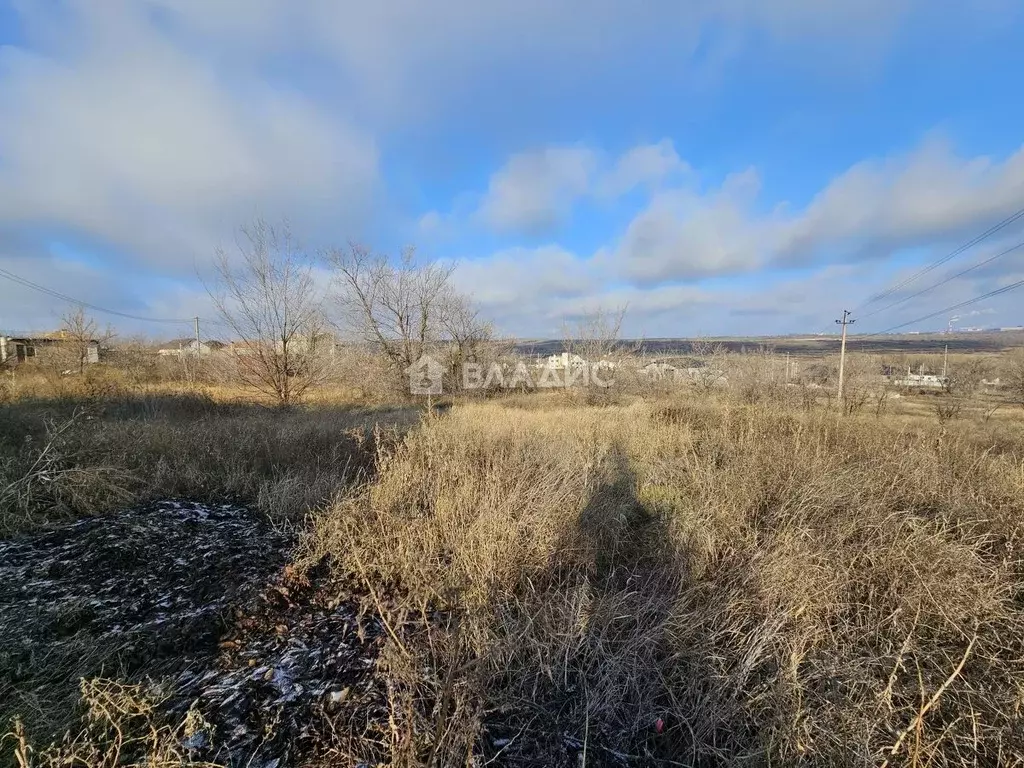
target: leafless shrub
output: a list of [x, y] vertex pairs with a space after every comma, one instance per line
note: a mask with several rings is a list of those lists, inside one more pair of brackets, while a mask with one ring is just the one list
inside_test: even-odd
[[847, 358], [844, 368], [843, 400], [841, 404], [843, 412], [850, 415], [860, 412], [870, 403], [874, 404], [877, 414], [881, 413], [888, 398], [889, 389], [886, 382], [882, 380], [879, 364], [872, 357], [850, 354]]
[[600, 308], [579, 317], [573, 322], [564, 322], [562, 332], [565, 351], [571, 354], [575, 354], [592, 363], [603, 361], [615, 361], [626, 353], [621, 344], [621, 331], [628, 307], [623, 306], [612, 309]]
[[988, 372], [988, 362], [982, 359], [970, 359], [953, 366], [944, 379], [942, 395], [935, 403], [934, 410], [939, 421], [943, 422], [959, 418], [965, 407], [969, 405], [975, 396]]
[[781, 360], [770, 346], [762, 345], [754, 350], [735, 355], [731, 355], [726, 358], [726, 376], [730, 391], [743, 402], [750, 404], [772, 402], [784, 402], [788, 396], [786, 389], [784, 360]]
[[886, 377], [881, 380], [871, 394], [871, 400], [875, 417], [879, 418], [885, 413], [893, 397], [897, 396], [896, 387], [892, 380]]
[[98, 353], [114, 338], [115, 334], [109, 326], [101, 330], [97, 322], [93, 319], [86, 315], [84, 307], [79, 307], [63, 316], [60, 329], [61, 344], [79, 374], [83, 373], [90, 360], [90, 351]]
[[631, 367], [624, 364], [634, 357], [641, 347], [639, 342], [628, 344], [621, 339], [622, 326], [629, 307], [622, 306], [613, 309], [599, 308], [576, 318], [574, 322], [563, 323], [562, 334], [563, 349], [572, 359], [576, 356], [582, 359], [580, 365], [586, 369], [587, 386], [577, 393], [571, 386], [564, 389], [568, 395], [582, 400], [586, 404], [606, 404], [612, 400], [621, 387], [612, 388], [618, 383], [624, 383], [629, 376]]
[[449, 379], [445, 391], [456, 392], [462, 388], [462, 370], [464, 364], [469, 363], [485, 366], [507, 359], [512, 350], [512, 341], [497, 339], [491, 322], [483, 319], [469, 297], [450, 291], [444, 303], [439, 321], [442, 329], [442, 338], [447, 344], [446, 356]]
[[165, 366], [166, 361], [154, 352], [152, 345], [142, 338], [137, 337], [119, 340], [115, 347], [109, 350], [105, 357], [106, 364], [122, 374], [128, 387], [134, 390], [138, 390], [148, 385], [154, 384], [169, 378]]
[[[98, 395], [105, 386], [109, 389], [111, 382], [102, 372], [98, 373], [93, 363], [98, 361], [101, 350], [116, 334], [108, 327], [102, 330], [96, 321], [87, 315], [83, 307], [78, 307], [62, 316], [60, 328], [39, 345], [31, 367], [43, 375], [52, 394], [58, 397], [67, 397], [91, 388]], [[87, 380], [87, 374], [91, 376], [91, 380]]]
[[89, 512], [125, 502], [132, 497], [128, 487], [134, 482], [130, 474], [114, 466], [83, 466], [79, 460], [81, 451], [70, 438], [73, 432], [80, 429], [89, 416], [86, 411], [80, 409], [61, 422], [47, 420], [45, 442], [36, 449], [29, 440], [23, 457], [0, 458], [0, 531], [19, 527], [40, 509], [48, 509], [55, 515]]
[[957, 364], [949, 371], [944, 386], [945, 391], [952, 395], [967, 399], [975, 395], [988, 373], [989, 365], [987, 361], [982, 359], [974, 359]]
[[690, 379], [700, 392], [707, 393], [727, 383], [725, 370], [729, 367], [727, 359], [727, 350], [721, 343], [703, 339], [698, 339], [691, 343], [691, 351], [700, 360], [700, 365], [695, 367]]

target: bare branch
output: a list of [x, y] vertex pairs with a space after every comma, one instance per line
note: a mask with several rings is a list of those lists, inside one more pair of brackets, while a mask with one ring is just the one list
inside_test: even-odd
[[276, 227], [257, 219], [253, 224], [240, 229], [236, 242], [238, 252], [234, 260], [221, 248], [216, 255], [217, 286], [210, 293], [219, 314], [236, 339], [231, 348], [239, 378], [245, 386], [272, 396], [283, 406], [298, 399], [309, 390], [322, 384], [326, 374], [325, 346], [334, 342], [326, 336], [321, 297], [314, 280], [312, 264], [298, 246], [286, 224]]
[[492, 327], [480, 318], [468, 298], [456, 292], [449, 283], [455, 265], [417, 262], [414, 249], [406, 249], [396, 263], [357, 244], [351, 244], [345, 249], [334, 249], [324, 255], [335, 272], [335, 287], [341, 325], [361, 342], [377, 350], [383, 355], [396, 379], [425, 354], [447, 359], [450, 370], [454, 371], [464, 362], [475, 361], [492, 336]]

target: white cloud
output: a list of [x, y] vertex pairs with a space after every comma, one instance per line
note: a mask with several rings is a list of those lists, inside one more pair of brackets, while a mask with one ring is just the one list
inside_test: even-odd
[[[562, 318], [604, 307], [630, 304], [629, 332], [634, 335], [831, 330], [837, 302], [852, 308], [918, 270], [913, 261], [897, 271], [881, 256], [913, 248], [928, 262], [1021, 207], [1024, 197], [1024, 149], [1002, 159], [957, 156], [948, 145], [931, 139], [906, 156], [858, 164], [829, 182], [802, 210], [780, 205], [762, 213], [760, 176], [753, 168], [727, 177], [719, 187], [701, 191], [695, 185], [658, 190], [617, 241], [588, 256], [575, 255], [557, 246], [506, 251], [460, 266], [463, 283], [506, 328], [554, 333]], [[1017, 241], [1024, 222], [979, 247], [973, 254], [891, 296], [889, 302], [945, 279], [949, 281], [923, 298], [874, 315], [857, 330], [877, 331], [1004, 286], [1024, 276], [1024, 252], [1015, 252], [986, 267], [958, 277], [956, 273]], [[997, 324], [1019, 323], [1019, 296], [1008, 294], [978, 307]], [[698, 281], [705, 277], [756, 275], [756, 289], [746, 280], [731, 288], [710, 289]], [[785, 279], [774, 269], [782, 265], [812, 273]], [[942, 319], [924, 327], [942, 327]]]
[[1017, 210], [1024, 201], [1024, 148], [999, 162], [987, 157], [961, 158], [944, 142], [929, 140], [913, 153], [879, 162], [860, 162], [828, 183], [803, 210], [790, 211], [788, 206], [776, 206], [767, 214], [759, 212], [759, 178], [753, 169], [727, 178], [722, 188], [701, 194], [691, 189], [674, 189], [657, 194], [629, 225], [614, 255], [620, 272], [626, 278], [642, 284], [715, 275], [740, 274], [771, 266], [816, 266], [843, 261], [883, 258], [901, 249], [954, 246]]
[[776, 247], [780, 260], [789, 263], [805, 263], [833, 255], [861, 255], [872, 251], [883, 254], [903, 246], [932, 244], [950, 238], [958, 238], [1019, 208], [1024, 198], [1024, 147], [1001, 162], [985, 157], [959, 158], [947, 143], [932, 138], [908, 156], [857, 164], [831, 182], [802, 213], [792, 219], [780, 234]]
[[430, 211], [420, 216], [417, 222], [417, 229], [418, 233], [428, 238], [433, 238], [444, 232], [447, 226], [447, 219], [443, 215], [436, 211]]
[[[458, 266], [459, 287], [473, 292], [486, 316], [494, 319], [501, 331], [525, 337], [557, 338], [572, 319], [600, 310], [628, 307], [622, 334], [631, 338], [836, 332], [833, 320], [843, 308], [852, 308], [914, 269], [893, 273], [874, 262], [832, 265], [798, 277], [766, 276], [756, 282], [709, 285], [689, 283], [631, 285], [618, 283], [596, 256], [585, 259], [551, 246], [534, 250], [516, 249]], [[871, 334], [919, 318], [935, 310], [973, 298], [995, 288], [1024, 278], [1024, 261], [1007, 264], [999, 275], [974, 274], [949, 281], [923, 301], [910, 302], [877, 315], [862, 318], [853, 331]], [[973, 323], [998, 326], [1020, 324], [1019, 295], [1005, 294], [957, 312], [962, 319], [975, 307], [981, 318]], [[942, 330], [949, 318], [943, 315], [909, 327], [925, 330]], [[934, 281], [953, 275], [954, 271], [934, 275]]]
[[[534, 86], [552, 88], [590, 81], [636, 55], [672, 51], [683, 74], [699, 61], [790, 45], [799, 57], [811, 46], [828, 46], [830, 54], [883, 45], [910, 15], [932, 9], [924, 0], [814, 2], [810, 0], [736, 0], [626, 4], [613, 0], [521, 0], [357, 3], [352, 0], [55, 0], [49, 3], [20, 2], [29, 43], [0, 50], [0, 230], [68, 233], [112, 248], [162, 272], [187, 271], [235, 226], [255, 214], [293, 217], [297, 231], [347, 236], [368, 218], [381, 190], [376, 131], [398, 116], [404, 125], [452, 118], [451, 104], [464, 104], [498, 73], [503, 109], [513, 110], [530, 100]], [[557, 318], [565, 306], [630, 299], [640, 313], [671, 315], [680, 302], [699, 306], [707, 291], [654, 283], [752, 271], [767, 265], [817, 265], [953, 240], [1019, 206], [1024, 178], [1024, 150], [1007, 159], [961, 158], [938, 142], [904, 158], [861, 164], [836, 179], [802, 210], [771, 210], [759, 197], [756, 172], [739, 173], [718, 188], [702, 191], [670, 141], [665, 140], [610, 156], [587, 145], [550, 147], [518, 155], [494, 175], [479, 208], [480, 219], [506, 232], [548, 232], [569, 218], [581, 198], [606, 203], [635, 189], [649, 190], [652, 198], [616, 242], [586, 259], [554, 245], [532, 251], [517, 249], [459, 267], [468, 288], [505, 316]], [[104, 279], [41, 254], [17, 260], [18, 269], [91, 300], [159, 310], [183, 304], [174, 290], [133, 304], [127, 283], [111, 294]], [[422, 217], [419, 231], [441, 233], [463, 226], [475, 204]], [[946, 23], [999, 23], [1005, 12], [971, 15], [973, 3], [957, 0], [944, 7]], [[282, 84], [311, 61], [318, 71], [307, 94]], [[740, 308], [759, 313], [775, 306], [767, 296]], [[0, 305], [23, 297], [0, 283]], [[59, 267], [61, 278], [43, 279]]]
[[32, 22], [47, 29], [41, 54], [11, 47], [0, 53], [0, 222], [49, 225], [104, 241], [154, 265], [191, 269], [194, 257], [204, 257], [216, 240], [256, 213], [314, 219], [328, 215], [351, 223], [362, 216], [377, 182], [377, 153], [373, 139], [344, 119], [330, 113], [296, 92], [263, 83], [254, 72], [222, 72], [169, 38], [132, 4], [78, 4]]
[[671, 140], [664, 139], [655, 144], [638, 145], [625, 152], [597, 184], [597, 194], [602, 197], [613, 199], [639, 186], [656, 185], [688, 170], [686, 163], [679, 157]]
[[[643, 50], [647, 55], [670, 54], [682, 75], [699, 60], [727, 61], [768, 42], [775, 57], [790, 56], [804, 67], [835, 67], [838, 60], [855, 73], [865, 67], [865, 52], [882, 51], [901, 25], [932, 23], [934, 4], [923, 0], [704, 0], [654, 0], [640, 4], [608, 0], [439, 0], [427, 4], [416, 0], [380, 0], [370, 3], [342, 0], [149, 0], [150, 5], [170, 14], [178, 24], [235, 51], [305, 50], [337, 63], [353, 93], [371, 106], [404, 116], [440, 111], [452, 96], [497, 73], [514, 76], [516, 83], [537, 87], [537, 73], [543, 73], [544, 81], [564, 83], [590, 79], [601, 67], [612, 66], [621, 52]], [[959, 33], [967, 25], [995, 24], [1013, 10], [1011, 0], [986, 0], [986, 13], [977, 12], [977, 0], [953, 0], [943, 4], [943, 16]], [[826, 49], [829, 56], [803, 56], [799, 43]]]
[[600, 288], [602, 276], [588, 263], [567, 250], [554, 245], [535, 248], [512, 248], [496, 252], [486, 259], [467, 260], [459, 263], [454, 274], [455, 285], [472, 296], [483, 308], [497, 310], [532, 304], [533, 297], [544, 297], [558, 300], [583, 296]]
[[601, 152], [587, 146], [549, 147], [514, 154], [491, 178], [476, 215], [477, 219], [497, 231], [533, 235], [553, 233], [568, 220], [575, 204], [583, 198], [596, 198], [608, 203], [640, 186], [653, 188], [687, 170], [670, 140], [664, 139], [658, 143], [639, 145], [628, 150], [612, 162]]
[[[694, 284], [669, 284], [638, 286], [619, 283], [598, 254], [586, 259], [552, 245], [534, 249], [510, 249], [482, 259], [460, 263], [455, 274], [457, 287], [472, 293], [486, 317], [493, 318], [501, 331], [526, 337], [559, 338], [566, 323], [600, 310], [628, 309], [622, 332], [629, 337], [658, 337], [737, 332], [750, 333], [752, 321], [761, 332], [805, 330], [835, 309], [827, 303], [851, 273], [847, 267], [825, 269], [820, 276], [774, 284], [758, 290], [746, 288], [709, 288]], [[865, 281], [865, 292], [876, 283]]]
[[505, 166], [491, 177], [488, 190], [477, 215], [495, 230], [539, 234], [552, 231], [566, 219], [574, 201], [588, 191], [597, 166], [596, 152], [584, 147], [553, 147], [540, 150], [520, 153], [512, 157]]
[[749, 271], [762, 265], [766, 259], [761, 239], [769, 226], [763, 222], [751, 223], [750, 205], [759, 190], [759, 178], [753, 169], [727, 178], [721, 189], [707, 195], [701, 195], [689, 190], [673, 190], [656, 195], [645, 209], [628, 226], [615, 255], [623, 276], [640, 284], [649, 284], [664, 280], [692, 279], [711, 275]]

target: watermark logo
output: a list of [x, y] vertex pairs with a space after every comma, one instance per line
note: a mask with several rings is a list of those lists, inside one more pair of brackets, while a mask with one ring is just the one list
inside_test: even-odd
[[489, 366], [473, 363], [465, 363], [462, 368], [462, 385], [464, 389], [524, 389], [569, 388], [577, 386], [607, 388], [614, 384], [613, 375], [614, 366], [606, 364], [592, 364], [584, 362], [562, 368], [548, 364], [530, 367], [521, 361], [513, 366], [503, 366], [494, 362]]
[[415, 395], [440, 395], [443, 391], [443, 380], [444, 366], [429, 355], [423, 355], [405, 371], [409, 378], [410, 392]]
[[[610, 388], [614, 383], [615, 364], [607, 362], [589, 363], [581, 358], [571, 359], [564, 356], [564, 360], [550, 360], [546, 363], [538, 363], [532, 366], [522, 361], [516, 362], [482, 364], [473, 362], [465, 362], [461, 367], [461, 386], [464, 390], [487, 389], [532, 389], [586, 387]], [[439, 395], [443, 393], [443, 380], [446, 368], [432, 356], [424, 355], [406, 369], [410, 392], [415, 395]]]

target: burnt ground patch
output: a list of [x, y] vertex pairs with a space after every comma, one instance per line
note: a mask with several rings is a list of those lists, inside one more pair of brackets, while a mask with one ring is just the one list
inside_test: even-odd
[[209, 505], [168, 501], [0, 541], [0, 711], [5, 715], [22, 714], [40, 735], [52, 736], [64, 726], [80, 677], [131, 678], [143, 673], [153, 676], [177, 668], [183, 661], [215, 652], [231, 606], [243, 602], [286, 562], [292, 541], [234, 504]]
[[361, 618], [354, 606], [316, 583], [330, 572], [326, 567], [301, 574], [288, 565], [294, 540], [237, 505], [167, 501], [100, 518], [88, 519], [0, 542], [0, 713], [5, 731], [14, 715], [23, 718], [33, 741], [41, 745], [75, 728], [80, 678], [99, 677], [144, 684], [153, 690], [168, 721], [178, 720], [194, 707], [208, 724], [180, 746], [199, 758], [225, 765], [284, 766], [330, 742], [321, 731], [376, 717], [376, 709], [365, 695], [372, 684], [374, 647], [379, 633], [373, 619]]
[[233, 620], [218, 646], [218, 658], [188, 667], [164, 682], [171, 694], [165, 705], [176, 721], [186, 716], [190, 707], [195, 707], [211, 726], [194, 734], [186, 745], [194, 758], [229, 766], [276, 768], [298, 764], [348, 764], [354, 758], [347, 748], [355, 734], [370, 753], [374, 752], [373, 733], [387, 740], [388, 696], [375, 666], [383, 637], [379, 620], [358, 610], [358, 601], [338, 598], [346, 589], [333, 581], [326, 561], [306, 572], [288, 566], [249, 603], [235, 610]]

